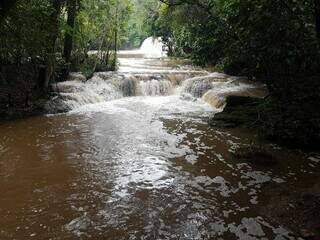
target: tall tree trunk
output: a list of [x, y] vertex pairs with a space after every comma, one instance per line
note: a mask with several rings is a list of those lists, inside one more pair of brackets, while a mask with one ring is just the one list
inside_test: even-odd
[[71, 54], [73, 49], [73, 44], [74, 30], [75, 22], [77, 7], [77, 0], [68, 0], [67, 3], [67, 11], [68, 15], [67, 19], [67, 23], [69, 30], [66, 34], [65, 36], [64, 43], [64, 58], [66, 62], [67, 63], [71, 62], [70, 61]]
[[114, 60], [113, 65], [114, 69], [116, 69], [117, 57], [117, 53], [118, 37], [118, 6], [116, 9], [116, 17], [115, 21], [116, 21], [115, 27], [114, 44]]
[[53, 10], [50, 16], [50, 27], [47, 45], [47, 53], [46, 68], [46, 72], [43, 86], [43, 90], [46, 91], [48, 90], [49, 84], [54, 74], [56, 58], [55, 60], [56, 42], [56, 41], [58, 37], [59, 29], [59, 19], [61, 11], [62, 6], [64, 1], [62, 0], [52, 0], [52, 4]]
[[115, 54], [114, 52], [115, 64], [116, 62], [117, 56], [117, 52], [118, 48], [117, 50], [118, 40], [118, 31], [117, 26], [115, 30], [114, 43], [114, 50]]
[[0, 24], [5, 17], [9, 10], [14, 7], [17, 2], [17, 0], [0, 0]]
[[314, 0], [315, 10], [316, 25], [316, 29], [319, 45], [320, 47], [320, 0]]

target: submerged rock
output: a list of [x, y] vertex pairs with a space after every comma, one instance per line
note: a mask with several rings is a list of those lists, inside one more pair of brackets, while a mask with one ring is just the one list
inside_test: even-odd
[[239, 122], [235, 119], [230, 119], [232, 118], [227, 119], [228, 116], [219, 114], [219, 117], [215, 116], [213, 116], [209, 118], [209, 122], [210, 126], [220, 128], [233, 128], [238, 126], [239, 124]]
[[278, 161], [268, 149], [258, 146], [251, 146], [247, 147], [242, 147], [238, 149], [235, 153], [233, 153], [235, 158], [238, 160], [243, 161], [247, 161], [257, 165], [269, 166], [273, 166], [277, 164]]
[[78, 236], [80, 237], [93, 223], [87, 215], [86, 214], [82, 216], [73, 220], [65, 226], [65, 229], [68, 231], [72, 232]]
[[65, 103], [63, 99], [58, 96], [54, 96], [49, 102], [48, 100], [44, 107], [46, 113], [48, 114], [52, 114], [65, 113], [71, 110], [71, 108]]
[[187, 101], [193, 101], [194, 102], [198, 100], [190, 94], [186, 93], [182, 93], [180, 97], [180, 99]]
[[257, 106], [257, 104], [261, 103], [261, 100], [262, 98], [247, 96], [228, 96], [226, 100], [227, 106], [226, 104], [225, 111], [235, 110], [234, 109], [235, 107], [248, 106]]
[[306, 239], [314, 239], [315, 235], [315, 234], [307, 229], [301, 229], [300, 232], [301, 237], [305, 238]]
[[84, 74], [83, 74], [79, 72], [72, 72], [70, 73], [69, 74], [69, 75], [67, 79], [67, 81], [76, 81], [85, 82], [87, 79]]

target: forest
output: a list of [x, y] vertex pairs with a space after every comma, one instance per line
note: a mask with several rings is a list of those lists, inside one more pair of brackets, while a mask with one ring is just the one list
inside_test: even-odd
[[225, 1], [202, 1], [162, 1], [154, 27], [154, 33], [164, 37], [173, 55], [190, 57], [195, 62], [203, 66], [212, 65], [224, 72], [233, 75], [240, 75], [249, 77], [254, 81], [263, 81], [267, 86], [270, 94], [265, 103], [261, 106], [263, 131], [269, 136], [289, 142], [296, 142], [307, 145], [319, 140], [320, 124], [318, 111], [319, 107], [320, 39], [320, 1], [296, 1], [292, 0], [266, 1], [237, 0]]

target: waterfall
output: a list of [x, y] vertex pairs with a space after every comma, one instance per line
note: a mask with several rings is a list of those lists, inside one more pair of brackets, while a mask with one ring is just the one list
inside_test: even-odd
[[108, 101], [122, 97], [123, 95], [112, 82], [108, 82], [97, 76], [95, 76], [87, 82], [82, 82], [78, 80], [68, 81], [55, 84], [52, 85], [52, 88], [56, 95], [46, 104], [46, 108], [49, 113], [63, 112], [71, 110], [87, 104], [89, 104], [101, 102]]
[[47, 107], [48, 112], [53, 113], [60, 112], [64, 112], [78, 108], [84, 105], [108, 101], [124, 97], [141, 96], [157, 96], [180, 95], [181, 100], [192, 101], [197, 101], [197, 99], [201, 99], [209, 104], [216, 109], [220, 109], [224, 107], [227, 97], [231, 95], [261, 97], [265, 95], [266, 91], [263, 86], [259, 86], [252, 83], [248, 83], [242, 79], [218, 73], [213, 73], [203, 76], [187, 78], [187, 75], [149, 74], [127, 74], [108, 72], [94, 74], [93, 78], [83, 83], [83, 76], [76, 74], [72, 74], [71, 81], [61, 82], [51, 86], [56, 95], [48, 102]]
[[52, 85], [52, 89], [55, 94], [55, 96], [47, 103], [46, 108], [49, 113], [66, 112], [80, 107], [84, 105], [108, 101], [124, 97], [141, 96], [166, 96], [173, 93], [173, 86], [171, 82], [162, 78], [158, 78], [149, 80], [144, 80], [144, 78], [140, 76], [135, 77], [134, 75], [121, 75], [116, 73], [112, 74], [108, 73], [97, 73], [91, 79], [86, 82], [80, 81], [80, 78], [75, 80], [57, 83]]
[[194, 98], [200, 98], [204, 101], [210, 104], [213, 108], [220, 109], [224, 108], [226, 102], [227, 96], [242, 96], [261, 97], [265, 96], [267, 91], [264, 85], [249, 83], [246, 78], [234, 77], [219, 73], [212, 73], [206, 76], [195, 77], [185, 80], [182, 84], [180, 91], [182, 98], [188, 100], [194, 100]]
[[250, 83], [250, 84], [236, 80], [232, 80], [224, 84], [217, 84], [211, 89], [204, 94], [202, 98], [205, 102], [209, 103], [212, 107], [219, 109], [220, 108], [221, 109], [225, 107], [227, 97], [230, 96], [248, 96], [260, 98], [265, 96], [268, 90], [264, 87], [266, 86]]
[[172, 86], [171, 82], [167, 80], [151, 80], [149, 81], [141, 81], [139, 87], [140, 87], [141, 95], [146, 96], [161, 96], [170, 95], [172, 92], [173, 87]]
[[148, 37], [150, 38], [145, 39], [141, 46], [139, 51], [146, 57], [151, 58], [158, 58], [166, 56], [166, 54], [164, 50], [165, 48], [165, 46], [160, 38]]
[[[126, 51], [120, 62], [120, 70], [117, 72], [101, 72], [95, 73], [93, 77], [87, 81], [85, 77], [79, 73], [71, 73], [68, 80], [69, 81], [57, 83], [52, 85], [53, 95], [46, 107], [49, 113], [54, 113], [70, 111], [85, 105], [109, 101], [125, 97], [144, 96], [158, 96], [179, 95], [181, 101], [206, 102], [216, 109], [223, 108], [227, 97], [231, 95], [254, 96], [263, 96], [266, 91], [262, 88], [249, 82], [245, 79], [241, 79], [237, 77], [232, 77], [222, 73], [215, 72], [211, 73], [186, 65], [181, 66], [181, 61], [172, 60], [168, 58], [160, 60], [159, 57], [164, 56], [163, 45], [160, 38], [155, 39], [151, 37], [145, 40], [140, 49], [141, 50]], [[140, 55], [136, 55], [138, 51]]]

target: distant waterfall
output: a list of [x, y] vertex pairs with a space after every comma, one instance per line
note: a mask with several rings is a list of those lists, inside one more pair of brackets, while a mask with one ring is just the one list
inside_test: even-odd
[[161, 38], [156, 38], [150, 37], [146, 39], [145, 39], [141, 46], [139, 51], [146, 57], [155, 58], [165, 57], [166, 56], [166, 52], [164, 51], [165, 47], [165, 46], [162, 41]]

